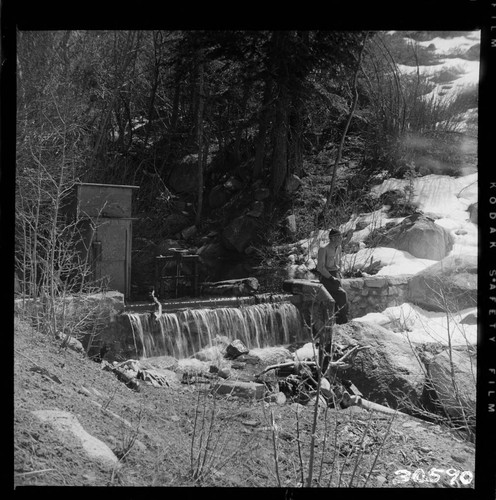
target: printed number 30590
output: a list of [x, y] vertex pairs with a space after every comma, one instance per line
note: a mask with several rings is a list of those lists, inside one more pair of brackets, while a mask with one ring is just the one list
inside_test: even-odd
[[453, 468], [445, 469], [432, 468], [427, 473], [422, 469], [416, 469], [413, 473], [407, 470], [398, 470], [394, 473], [397, 477], [392, 480], [393, 484], [399, 484], [406, 483], [410, 480], [417, 483], [424, 483], [428, 482], [432, 483], [436, 483], [440, 480], [442, 475], [445, 474], [451, 478], [449, 482], [450, 486], [454, 486], [456, 484], [469, 485], [473, 480], [473, 474], [469, 471], [459, 471]]

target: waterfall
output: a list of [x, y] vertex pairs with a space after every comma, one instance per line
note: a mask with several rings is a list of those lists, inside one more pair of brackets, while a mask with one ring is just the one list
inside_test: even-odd
[[291, 302], [279, 302], [243, 306], [195, 309], [188, 309], [175, 312], [163, 313], [157, 318], [153, 313], [126, 313], [130, 321], [135, 342], [140, 341], [142, 357], [169, 355], [179, 359], [187, 357], [212, 344], [217, 335], [225, 336], [231, 340], [239, 339], [249, 348], [257, 348], [276, 345], [287, 344], [299, 338], [302, 328], [302, 320], [298, 309]]

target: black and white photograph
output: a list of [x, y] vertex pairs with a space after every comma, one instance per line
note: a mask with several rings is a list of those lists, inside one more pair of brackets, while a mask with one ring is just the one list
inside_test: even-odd
[[15, 490], [41, 486], [217, 488], [331, 489], [351, 488], [473, 490], [477, 488], [476, 448], [486, 438], [478, 433], [478, 350], [480, 346], [479, 129], [479, 89], [484, 68], [484, 24], [470, 23], [463, 29], [387, 29], [326, 29], [322, 28], [196, 29], [14, 28], [15, 146], [13, 194], [13, 485]]

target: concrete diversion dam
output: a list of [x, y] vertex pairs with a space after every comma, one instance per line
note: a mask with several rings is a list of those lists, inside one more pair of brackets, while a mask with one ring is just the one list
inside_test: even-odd
[[224, 336], [230, 340], [239, 339], [249, 348], [259, 348], [312, 340], [312, 325], [326, 322], [332, 313], [334, 302], [322, 285], [304, 280], [289, 280], [284, 288], [293, 293], [279, 294], [259, 294], [254, 296], [187, 300], [173, 300], [161, 303], [161, 310], [153, 303], [128, 305], [117, 321], [118, 327], [110, 330], [102, 340], [115, 343], [118, 339], [120, 355], [129, 358], [143, 358], [168, 355], [179, 359], [186, 358], [213, 344], [217, 336]]

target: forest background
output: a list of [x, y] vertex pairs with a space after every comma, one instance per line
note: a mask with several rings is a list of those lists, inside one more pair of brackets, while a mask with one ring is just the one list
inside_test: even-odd
[[[213, 250], [223, 269], [207, 270], [204, 280], [244, 277], [256, 268], [278, 266], [271, 249], [308, 235], [312, 229], [336, 226], [348, 220], [351, 214], [373, 210], [379, 202], [370, 197], [370, 187], [389, 177], [409, 178], [430, 173], [460, 175], [467, 160], [460, 143], [477, 125], [477, 85], [470, 86], [448, 99], [431, 92], [465, 72], [460, 67], [426, 78], [417, 68], [437, 64], [441, 56], [421, 41], [437, 36], [451, 38], [466, 32], [264, 31], [68, 31], [19, 31], [17, 35], [17, 143], [15, 252], [18, 287], [30, 294], [46, 293], [51, 296], [67, 285], [72, 291], [106, 286], [93, 280], [85, 262], [75, 262], [74, 242], [78, 224], [68, 224], [63, 209], [64, 199], [77, 181], [139, 186], [134, 205], [133, 254], [133, 293], [136, 298], [146, 297], [153, 286], [153, 258], [175, 245]], [[448, 56], [478, 60], [479, 43], [468, 52]], [[402, 216], [414, 210], [406, 196], [397, 203]], [[319, 179], [301, 190], [301, 179]], [[400, 72], [400, 63], [418, 71]]]

